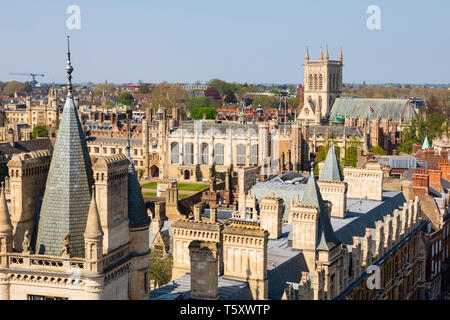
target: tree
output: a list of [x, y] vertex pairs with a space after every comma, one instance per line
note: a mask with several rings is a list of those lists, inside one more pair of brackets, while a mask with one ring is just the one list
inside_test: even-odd
[[217, 111], [215, 108], [211, 107], [197, 107], [193, 109], [190, 115], [196, 119], [202, 119], [204, 113], [206, 114], [206, 118], [209, 119], [215, 119], [216, 113], [217, 115]]
[[20, 92], [24, 91], [24, 85], [21, 83], [17, 81], [10, 81], [3, 89], [3, 94], [11, 96], [16, 92]]
[[119, 97], [119, 103], [128, 106], [130, 106], [134, 104], [134, 99], [131, 93], [129, 92], [123, 92]]
[[359, 138], [354, 137], [350, 137], [346, 144], [345, 155], [343, 163], [350, 166], [355, 167], [357, 166], [357, 153], [358, 149], [361, 149], [363, 142], [358, 139]]
[[229, 104], [232, 103], [237, 103], [237, 100], [235, 95], [233, 94], [235, 93], [230, 93], [228, 94], [227, 94], [224, 100], [224, 102]]
[[143, 85], [141, 86], [140, 86], [137, 92], [140, 94], [146, 94], [150, 93], [150, 90], [148, 86], [147, 85]]
[[24, 87], [23, 91], [24, 89], [24, 92], [30, 93], [33, 92], [33, 88], [31, 82], [27, 81], [25, 81], [23, 87]]
[[387, 152], [380, 146], [374, 146], [373, 148], [372, 146], [371, 152], [375, 155], [387, 155]]
[[212, 98], [208, 96], [204, 96], [206, 97], [196, 97], [192, 98], [188, 101], [187, 106], [188, 110], [192, 110], [199, 107], [211, 107], [212, 105]]
[[173, 260], [171, 256], [164, 257], [160, 251], [156, 250], [152, 250], [150, 254], [149, 279], [154, 281], [157, 287], [161, 286], [167, 283], [171, 280], [172, 274], [172, 270]]
[[32, 137], [32, 139], [36, 139], [39, 137], [47, 137], [48, 135], [48, 131], [46, 127], [42, 125], [38, 125], [33, 128]]
[[209, 87], [204, 91], [204, 95], [207, 97], [210, 97], [216, 100], [220, 100], [221, 98], [221, 96], [218, 90], [214, 87]]
[[169, 109], [169, 110], [173, 107], [179, 107], [186, 104], [189, 99], [189, 95], [187, 91], [182, 88], [180, 84], [172, 84], [170, 85], [166, 83], [161, 83], [153, 88], [151, 92], [152, 96], [152, 106], [156, 109], [160, 107], [165, 107]]

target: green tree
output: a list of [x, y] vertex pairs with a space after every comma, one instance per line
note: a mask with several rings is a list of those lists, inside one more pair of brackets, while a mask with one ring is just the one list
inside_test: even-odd
[[343, 163], [350, 166], [355, 167], [357, 166], [357, 153], [358, 149], [361, 149], [364, 143], [357, 138], [355, 137], [350, 137], [346, 144], [345, 155]]
[[149, 278], [154, 281], [156, 286], [161, 286], [168, 283], [171, 279], [172, 275], [172, 270], [173, 260], [171, 256], [163, 257], [160, 251], [156, 250], [152, 250], [149, 257], [150, 261], [149, 274]]
[[10, 81], [3, 89], [3, 94], [11, 96], [16, 92], [20, 92], [24, 91], [24, 85], [21, 83], [17, 81]]
[[232, 103], [237, 103], [237, 100], [235, 95], [233, 94], [235, 93], [230, 93], [228, 94], [227, 94], [224, 100], [224, 102], [229, 104]]
[[137, 92], [140, 94], [146, 94], [150, 93], [150, 90], [148, 86], [146, 85], [141, 85], [138, 90]]
[[374, 146], [373, 148], [372, 146], [371, 152], [375, 155], [387, 155], [387, 152], [380, 146]]
[[217, 115], [217, 111], [215, 108], [211, 107], [195, 107], [190, 114], [191, 116], [192, 117], [196, 119], [202, 119], [204, 113], [206, 114], [206, 118], [209, 119], [215, 119], [216, 113]]
[[188, 110], [192, 110], [199, 107], [211, 107], [212, 105], [212, 98], [208, 96], [203, 96], [205, 97], [194, 97], [188, 100], [187, 106]]
[[134, 104], [134, 99], [131, 93], [129, 92], [123, 92], [119, 97], [119, 103], [124, 105], [129, 106]]
[[47, 137], [48, 135], [48, 131], [46, 127], [42, 125], [38, 125], [34, 127], [32, 133], [32, 139], [36, 139], [39, 137]]

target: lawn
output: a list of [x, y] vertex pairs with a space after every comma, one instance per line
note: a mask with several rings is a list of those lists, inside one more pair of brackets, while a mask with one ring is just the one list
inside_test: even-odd
[[[188, 191], [200, 191], [210, 186], [207, 184], [185, 184], [181, 183], [179, 184], [178, 185], [178, 190], [183, 191], [183, 190]], [[143, 190], [144, 189], [157, 189], [157, 182], [151, 182], [141, 186]]]
[[210, 186], [207, 184], [178, 184], [178, 188], [179, 190], [194, 191], [199, 191], [204, 189]]

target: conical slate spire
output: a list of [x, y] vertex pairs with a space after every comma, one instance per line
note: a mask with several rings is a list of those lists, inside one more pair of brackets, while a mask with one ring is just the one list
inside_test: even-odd
[[2, 185], [0, 197], [0, 232], [3, 233], [11, 233], [13, 229], [13, 227], [11, 221], [4, 191], [4, 186]]
[[38, 220], [35, 252], [48, 255], [60, 255], [66, 233], [70, 236], [71, 256], [84, 257], [84, 235], [91, 198], [90, 187], [93, 183], [92, 169], [85, 138], [72, 95], [71, 84], [71, 73], [73, 69], [70, 62], [70, 57], [68, 53], [68, 64], [66, 68], [68, 75], [69, 89], [61, 118], [46, 184], [44, 196]]
[[129, 161], [128, 184], [128, 209], [129, 227], [135, 227], [142, 226], [148, 224], [150, 221], [148, 215], [146, 211], [141, 189], [136, 172], [131, 155], [130, 148], [130, 140], [128, 136], [128, 139], [126, 149], [126, 156]]
[[323, 250], [329, 250], [340, 243], [335, 236], [334, 232], [331, 225], [330, 219], [315, 178], [313, 171], [311, 170], [310, 178], [308, 180], [305, 191], [300, 202], [301, 204], [305, 205], [309, 205], [317, 207], [319, 211], [317, 234], [316, 249]]
[[95, 195], [95, 189], [93, 188], [88, 216], [87, 221], [86, 227], [84, 235], [85, 238], [95, 239], [100, 238], [102, 237], [104, 233], [103, 232], [99, 215], [96, 202]]
[[340, 166], [337, 157], [333, 141], [331, 141], [330, 145], [324, 165], [323, 169], [321, 173], [320, 180], [322, 180], [343, 181], [343, 179]]
[[427, 136], [426, 136], [422, 145], [422, 150], [424, 150], [428, 148], [430, 148], [429, 140], [428, 140]]

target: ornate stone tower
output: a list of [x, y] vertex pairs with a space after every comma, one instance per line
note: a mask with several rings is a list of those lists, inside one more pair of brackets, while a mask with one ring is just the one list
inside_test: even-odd
[[308, 49], [306, 49], [304, 68], [305, 71], [304, 76], [304, 95], [306, 101], [313, 101], [316, 108], [316, 123], [318, 118], [320, 115], [320, 119], [326, 119], [333, 103], [336, 98], [340, 96], [342, 89], [342, 72], [343, 64], [342, 49], [340, 49], [338, 61], [329, 60], [328, 49], [327, 47], [324, 58], [321, 47], [320, 56], [318, 60], [310, 60]]

